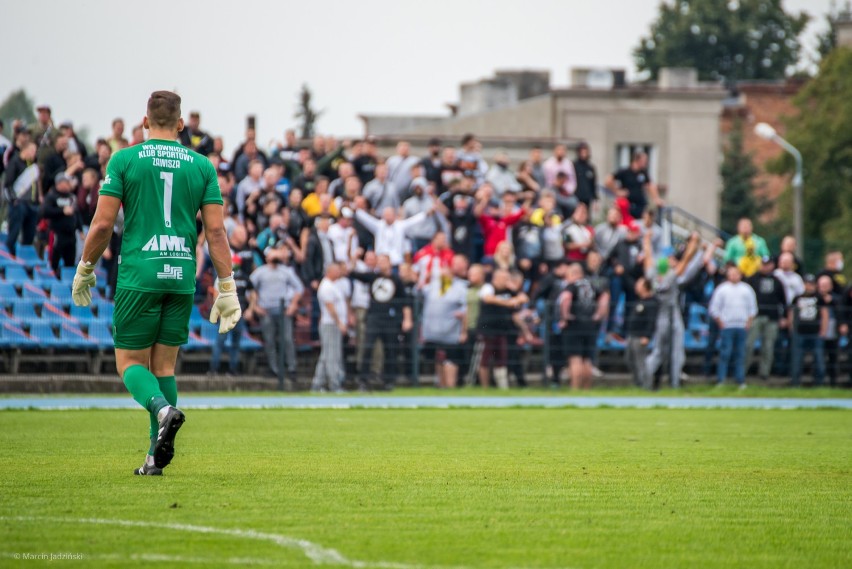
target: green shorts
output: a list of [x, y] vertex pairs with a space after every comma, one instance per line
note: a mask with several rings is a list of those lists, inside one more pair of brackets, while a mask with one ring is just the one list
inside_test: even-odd
[[113, 335], [116, 349], [139, 350], [149, 348], [156, 343], [168, 346], [179, 346], [188, 342], [189, 330], [189, 320], [193, 304], [194, 294], [178, 294], [129, 290], [118, 288], [114, 298]]

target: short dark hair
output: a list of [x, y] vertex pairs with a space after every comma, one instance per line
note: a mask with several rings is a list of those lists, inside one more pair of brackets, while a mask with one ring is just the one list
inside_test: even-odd
[[470, 141], [475, 139], [475, 135], [471, 133], [467, 133], [462, 137], [461, 142], [462, 146], [463, 146], [469, 143]]
[[151, 95], [148, 101], [147, 108], [147, 113], [148, 119], [152, 126], [159, 128], [172, 128], [177, 127], [181, 113], [181, 98], [178, 94], [168, 91], [155, 91]]

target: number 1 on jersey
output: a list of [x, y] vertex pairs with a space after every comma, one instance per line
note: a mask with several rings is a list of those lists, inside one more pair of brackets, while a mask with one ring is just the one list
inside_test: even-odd
[[173, 188], [173, 172], [160, 172], [160, 177], [164, 182], [164, 193], [163, 208], [165, 227], [171, 227], [172, 188]]

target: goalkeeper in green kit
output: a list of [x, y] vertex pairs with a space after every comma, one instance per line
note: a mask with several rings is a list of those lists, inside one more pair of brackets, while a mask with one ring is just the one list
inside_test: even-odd
[[239, 320], [241, 313], [232, 272], [231, 255], [224, 227], [223, 203], [215, 169], [207, 158], [182, 146], [176, 140], [184, 125], [181, 115], [181, 98], [173, 92], [155, 91], [149, 98], [143, 127], [149, 131], [149, 141], [116, 152], [109, 162], [96, 209], [72, 286], [72, 298], [77, 307], [91, 304], [91, 289], [95, 284], [94, 267], [108, 245], [119, 208], [124, 207], [125, 229], [120, 255], [113, 324], [117, 369], [133, 399], [149, 411], [151, 444], [143, 465], [133, 472], [139, 475], [160, 475], [173, 458], [175, 436], [186, 417], [177, 407], [177, 388], [174, 374], [179, 347], [187, 342], [195, 286], [197, 229], [196, 216], [200, 209], [210, 256], [219, 278], [219, 294], [210, 314], [210, 322], [219, 321], [220, 334], [231, 330]]

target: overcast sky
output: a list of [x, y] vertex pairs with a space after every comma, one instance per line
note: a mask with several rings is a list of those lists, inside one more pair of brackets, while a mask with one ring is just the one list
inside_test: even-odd
[[[258, 140], [263, 146], [272, 138], [280, 139], [285, 128], [297, 126], [293, 115], [301, 83], [310, 85], [318, 108], [326, 110], [318, 123], [319, 131], [343, 136], [363, 133], [357, 114], [447, 114], [445, 103], [458, 101], [458, 84], [490, 76], [495, 69], [550, 69], [552, 85], [567, 85], [570, 67], [587, 66], [622, 67], [633, 73], [631, 51], [655, 17], [659, 0], [355, 0], [303, 0], [215, 2], [195, 0], [148, 0], [144, 3], [109, 0], [0, 0], [6, 51], [0, 75], [0, 99], [22, 86], [37, 101], [51, 104], [55, 121], [71, 120], [90, 129], [93, 137], [107, 134], [113, 117], [123, 117], [129, 125], [140, 122], [151, 90], [176, 89], [183, 98], [184, 115], [195, 109], [202, 111], [202, 128], [225, 137], [226, 148], [232, 148], [241, 140], [247, 113], [258, 116]], [[812, 49], [817, 31], [822, 31], [831, 0], [784, 0], [787, 11], [806, 11], [814, 16], [803, 41]]]

